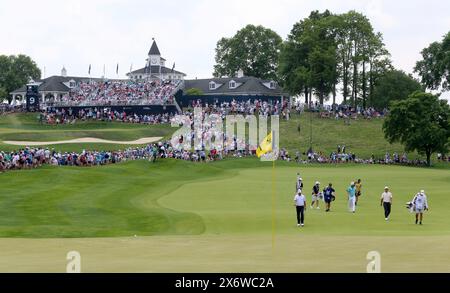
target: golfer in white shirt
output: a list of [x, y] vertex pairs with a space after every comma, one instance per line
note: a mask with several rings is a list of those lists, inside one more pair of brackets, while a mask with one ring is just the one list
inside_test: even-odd
[[387, 221], [391, 212], [392, 201], [393, 197], [391, 191], [390, 193], [389, 188], [387, 185], [384, 189], [384, 191], [381, 195], [381, 201], [380, 205], [384, 207], [385, 219]]
[[305, 195], [302, 194], [300, 188], [297, 192], [297, 193], [294, 198], [294, 205], [296, 206], [297, 220], [297, 225], [298, 227], [302, 226], [303, 228], [304, 224], [304, 212], [306, 209], [306, 199]]

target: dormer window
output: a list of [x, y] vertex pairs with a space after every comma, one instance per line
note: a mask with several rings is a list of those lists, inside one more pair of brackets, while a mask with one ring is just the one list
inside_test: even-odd
[[229, 83], [229, 88], [231, 89], [235, 89], [236, 87], [236, 82], [233, 80], [232, 79]]
[[216, 83], [213, 81], [212, 80], [209, 84], [209, 89], [211, 90], [215, 90], [216, 88]]
[[276, 83], [273, 81], [272, 80], [269, 84], [270, 89], [275, 89], [276, 87]]
[[74, 88], [76, 86], [76, 82], [74, 80], [70, 80], [69, 82], [69, 86], [70, 88]]

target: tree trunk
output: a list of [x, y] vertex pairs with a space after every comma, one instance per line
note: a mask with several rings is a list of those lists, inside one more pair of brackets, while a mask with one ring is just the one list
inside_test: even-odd
[[374, 86], [373, 77], [372, 64], [370, 63], [369, 80], [369, 104], [372, 108], [374, 104], [373, 101], [373, 94]]
[[334, 82], [332, 91], [333, 99], [333, 107], [336, 102], [336, 82], [335, 84]]
[[346, 64], [344, 64], [343, 73], [343, 98], [344, 104], [347, 100], [348, 94], [348, 68], [347, 70]]
[[365, 66], [366, 62], [364, 61], [363, 60], [362, 69], [363, 67], [362, 74], [362, 89], [363, 105], [363, 109], [366, 109], [366, 96], [367, 92], [366, 87], [366, 71]]
[[430, 167], [431, 167], [431, 155], [433, 153], [429, 150], [426, 151], [427, 161], [427, 166]]
[[308, 90], [306, 87], [304, 91], [305, 99], [305, 104], [308, 104]]
[[357, 43], [355, 39], [354, 44], [354, 49], [353, 68], [353, 89], [352, 93], [353, 101], [353, 106], [356, 110], [357, 98], [357, 86], [358, 68], [358, 63], [357, 58], [358, 56]]
[[358, 74], [357, 72], [358, 68], [356, 60], [354, 63], [353, 70], [353, 83], [352, 81], [353, 86], [352, 97], [353, 106], [356, 110], [357, 98], [357, 82]]

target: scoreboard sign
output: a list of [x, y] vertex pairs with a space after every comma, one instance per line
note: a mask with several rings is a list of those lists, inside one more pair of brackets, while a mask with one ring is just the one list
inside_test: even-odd
[[39, 111], [39, 100], [38, 85], [30, 84], [28, 86], [27, 84], [26, 101], [26, 105], [27, 111]]

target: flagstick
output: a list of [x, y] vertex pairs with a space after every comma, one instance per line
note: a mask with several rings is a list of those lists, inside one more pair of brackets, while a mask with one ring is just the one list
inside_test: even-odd
[[276, 221], [275, 213], [276, 195], [276, 181], [275, 164], [275, 160], [273, 160], [272, 169], [272, 253], [274, 253], [275, 247], [275, 239]]
[[[276, 202], [276, 181], [275, 162], [276, 158], [272, 158], [272, 253], [276, 252], [275, 251], [275, 241], [276, 221], [276, 208], [275, 210]], [[275, 134], [273, 130], [272, 132], [272, 152], [273, 156], [276, 153], [274, 140], [275, 140]]]

